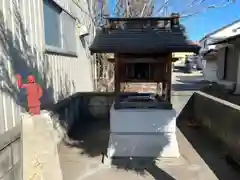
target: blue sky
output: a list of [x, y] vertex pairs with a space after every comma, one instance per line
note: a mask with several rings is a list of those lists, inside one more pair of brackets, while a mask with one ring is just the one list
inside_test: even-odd
[[[235, 0], [237, 1], [236, 3], [223, 8], [213, 9], [211, 9], [207, 11], [193, 17], [186, 19], [185, 19], [181, 22], [186, 26], [189, 38], [192, 40], [200, 40], [203, 36], [232, 22], [238, 19], [240, 19], [240, 0]], [[113, 8], [114, 10], [116, 0], [109, 0], [109, 7], [111, 15], [113, 16]], [[211, 0], [214, 2], [210, 4], [212, 4], [217, 1], [222, 1], [220, 0]]]

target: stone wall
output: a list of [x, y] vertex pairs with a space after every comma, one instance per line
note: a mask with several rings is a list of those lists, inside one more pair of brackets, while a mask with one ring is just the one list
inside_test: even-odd
[[240, 163], [240, 110], [240, 106], [231, 103], [207, 94], [200, 92], [193, 95], [193, 118], [198, 122], [205, 127], [219, 140], [223, 143], [234, 160]]
[[1, 135], [0, 136], [0, 180], [22, 180], [22, 167], [21, 158], [22, 160], [21, 141], [20, 136], [21, 132], [20, 130], [21, 128], [19, 124], [18, 126], [17, 126]]

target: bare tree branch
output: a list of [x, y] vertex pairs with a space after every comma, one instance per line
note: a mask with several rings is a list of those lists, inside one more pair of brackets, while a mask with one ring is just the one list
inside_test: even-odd
[[160, 8], [155, 11], [154, 15], [156, 15], [160, 13], [163, 13], [161, 12], [165, 9], [163, 8], [167, 8], [169, 3], [169, 1], [167, 0], [165, 0], [163, 5], [161, 6], [160, 7]]
[[[181, 14], [181, 18], [188, 18], [193, 16], [204, 12], [210, 9], [223, 8], [228, 6], [236, 2], [236, 0], [223, 0], [218, 4], [212, 4], [207, 6], [202, 9], [192, 13], [186, 14], [183, 12]], [[201, 0], [199, 3], [201, 4], [207, 0]], [[193, 3], [191, 7], [193, 7], [194, 4]], [[194, 0], [196, 1], [198, 0]]]
[[[115, 9], [117, 10], [116, 15], [120, 17], [128, 16], [129, 17], [137, 17], [141, 16], [141, 13], [144, 16], [150, 16], [152, 15], [152, 11], [154, 4], [154, 0], [118, 0], [116, 4], [116, 8]], [[145, 5], [145, 9], [144, 7]]]
[[[162, 2], [162, 3], [155, 11], [154, 15], [157, 16], [161, 15], [164, 16], [168, 15], [163, 11], [167, 9], [169, 10], [170, 8], [172, 12], [167, 13], [170, 14], [173, 12], [180, 12], [182, 18], [189, 17], [196, 15], [211, 9], [222, 8], [230, 5], [236, 2], [236, 0], [219, 0], [219, 2], [214, 4], [212, 3], [208, 0], [193, 0], [189, 1], [185, 0], [183, 4], [179, 7], [179, 4], [176, 5], [175, 3], [179, 2], [176, 0], [160, 0], [157, 2]], [[180, 7], [183, 10], [179, 10]], [[175, 11], [173, 10], [176, 9]]]

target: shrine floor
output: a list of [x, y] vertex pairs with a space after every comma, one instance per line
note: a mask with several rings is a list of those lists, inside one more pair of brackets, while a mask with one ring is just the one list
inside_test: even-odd
[[[177, 159], [166, 159], [153, 163], [146, 159], [136, 160], [132, 159], [125, 161], [119, 162], [117, 166], [110, 168], [105, 164], [102, 163], [103, 158], [102, 153], [106, 151], [108, 140], [108, 134], [109, 126], [106, 121], [100, 121], [94, 124], [93, 123], [87, 133], [83, 136], [79, 131], [79, 139], [75, 145], [67, 145], [63, 143], [59, 145], [59, 153], [61, 166], [64, 178], [64, 180], [137, 180], [141, 179], [150, 180], [208, 180], [236, 180], [240, 179], [240, 173], [230, 164], [226, 160], [222, 151], [217, 142], [216, 142], [203, 130], [190, 127], [189, 128], [187, 120], [178, 121], [177, 137], [180, 149], [181, 157]], [[201, 80], [201, 75], [197, 74], [187, 75], [179, 73], [173, 73], [173, 105], [180, 111], [193, 92], [200, 88], [195, 84], [195, 89], [190, 87], [192, 82]], [[187, 89], [181, 89], [181, 86]]]

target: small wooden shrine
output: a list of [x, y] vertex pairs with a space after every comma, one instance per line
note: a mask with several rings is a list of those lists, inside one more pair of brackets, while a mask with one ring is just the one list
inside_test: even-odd
[[107, 23], [97, 34], [90, 49], [91, 53], [113, 53], [115, 57], [110, 60], [115, 62], [115, 87], [116, 97], [115, 108], [121, 108], [121, 84], [128, 83], [157, 83], [157, 89], [154, 103], [145, 102], [145, 104], [159, 108], [171, 108], [171, 92], [172, 62], [175, 60], [171, 57], [173, 52], [198, 52], [200, 47], [187, 40], [184, 34], [184, 30], [180, 24], [178, 14], [173, 14], [169, 17], [159, 17], [137, 18], [107, 18]]
[[[116, 98], [110, 110], [110, 134], [108, 147], [107, 151], [108, 157], [149, 157], [153, 158], [160, 157], [180, 157], [176, 135], [176, 111], [172, 108], [171, 99], [171, 93], [172, 61], [175, 61], [172, 57], [172, 52], [198, 52], [200, 48], [186, 39], [184, 35], [184, 31], [179, 22], [179, 16], [174, 13], [171, 17], [143, 18], [108, 18], [107, 23], [97, 34], [90, 48], [91, 53], [113, 53], [115, 57], [110, 59], [115, 63], [115, 88]], [[122, 93], [121, 85], [125, 83], [157, 83], [156, 93]]]

